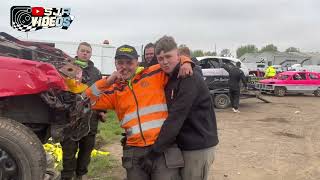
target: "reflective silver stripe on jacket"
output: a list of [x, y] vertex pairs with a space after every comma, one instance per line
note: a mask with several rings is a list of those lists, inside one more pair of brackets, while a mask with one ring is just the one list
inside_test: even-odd
[[95, 84], [94, 84], [90, 87], [92, 91], [92, 94], [98, 97], [101, 95], [101, 91], [99, 90]]
[[[161, 128], [161, 127], [163, 124], [165, 120], [166, 119], [159, 119], [157, 120], [149, 121], [141, 124], [142, 131], [146, 131], [154, 128]], [[137, 125], [136, 125], [132, 127], [127, 129], [126, 132], [128, 137], [133, 136], [131, 135], [139, 134], [140, 132], [139, 124]]]
[[[144, 115], [145, 115], [158, 112], [168, 111], [167, 106], [167, 104], [156, 104], [158, 105], [153, 105], [149, 106], [139, 109], [139, 113], [140, 117]], [[137, 112], [138, 111], [135, 111], [131, 113], [125, 115], [123, 119], [121, 121], [121, 126], [122, 126], [131, 120], [136, 118], [138, 117]]]

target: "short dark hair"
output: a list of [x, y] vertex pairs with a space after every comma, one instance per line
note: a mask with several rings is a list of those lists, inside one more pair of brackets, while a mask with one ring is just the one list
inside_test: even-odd
[[83, 45], [89, 47], [92, 51], [92, 48], [90, 44], [86, 42], [81, 42], [78, 47], [78, 51], [81, 45]]
[[145, 50], [149, 48], [155, 48], [155, 45], [153, 43], [149, 43], [145, 46], [144, 50]]
[[159, 55], [163, 50], [165, 53], [170, 51], [174, 49], [177, 49], [177, 44], [174, 39], [174, 38], [170, 36], [166, 36], [166, 35], [162, 37], [156, 42], [155, 49], [156, 56], [157, 55]]
[[236, 66], [240, 68], [241, 66], [241, 62], [237, 61], [239, 62], [236, 62]]
[[189, 48], [185, 46], [181, 46], [180, 48], [179, 46], [178, 52], [179, 50], [179, 55], [183, 55], [189, 57], [191, 57], [191, 53]]

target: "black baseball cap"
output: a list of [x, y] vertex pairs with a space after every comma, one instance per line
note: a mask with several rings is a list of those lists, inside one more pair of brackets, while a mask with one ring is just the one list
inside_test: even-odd
[[119, 59], [121, 57], [125, 57], [131, 59], [138, 59], [139, 56], [135, 48], [129, 45], [123, 45], [119, 47], [118, 47], [116, 51], [115, 58], [115, 59]]

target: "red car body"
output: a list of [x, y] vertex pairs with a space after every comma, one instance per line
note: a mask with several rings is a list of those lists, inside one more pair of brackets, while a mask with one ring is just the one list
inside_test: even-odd
[[[312, 72], [306, 72], [286, 71], [275, 76], [274, 78], [261, 80], [257, 85], [256, 83], [256, 88], [262, 91], [274, 93], [277, 95], [283, 96], [284, 94], [282, 93], [312, 93], [316, 95], [317, 96], [319, 96], [320, 88], [320, 73]], [[278, 94], [279, 90], [281, 91], [281, 94]]]
[[33, 94], [37, 94], [41, 92], [46, 91], [50, 89], [54, 89], [67, 90], [67, 87], [62, 76], [58, 72], [52, 64], [40, 62], [9, 57], [0, 56], [0, 97], [15, 96], [20, 95]]

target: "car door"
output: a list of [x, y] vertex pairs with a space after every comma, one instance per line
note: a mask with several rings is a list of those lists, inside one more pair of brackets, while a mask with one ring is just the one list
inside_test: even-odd
[[302, 93], [309, 90], [311, 88], [309, 87], [308, 86], [307, 73], [305, 72], [298, 72], [296, 73], [292, 76], [291, 85], [290, 87], [287, 87], [287, 91], [288, 90], [298, 93]]
[[229, 75], [220, 65], [220, 60], [217, 58], [208, 58], [200, 61], [200, 66], [201, 66], [205, 82], [206, 82], [210, 90], [216, 89], [227, 88], [228, 85], [227, 84]]
[[199, 62], [199, 64], [204, 74], [204, 76], [218, 76], [222, 74], [220, 65], [219, 60], [220, 59], [214, 58], [206, 58], [208, 59], [204, 59]]
[[320, 89], [320, 75], [319, 73], [315, 73], [312, 72], [308, 73], [308, 84], [311, 88], [310, 92], [311, 91], [315, 91], [314, 90]]

